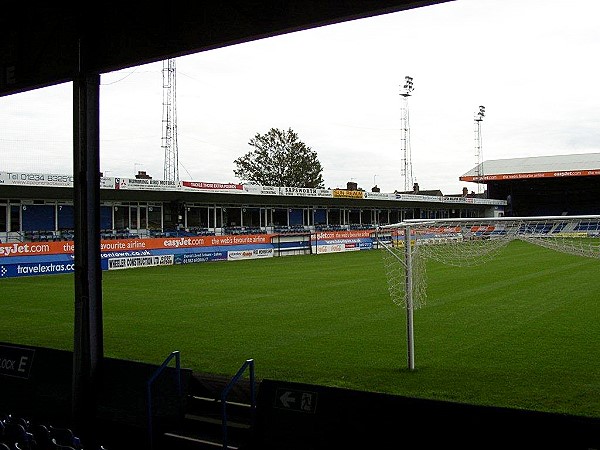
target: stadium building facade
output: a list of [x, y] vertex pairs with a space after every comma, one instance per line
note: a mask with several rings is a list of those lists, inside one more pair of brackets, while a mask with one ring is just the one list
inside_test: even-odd
[[[171, 232], [182, 231], [215, 234], [270, 233], [368, 228], [415, 218], [485, 217], [502, 216], [506, 201], [459, 196], [430, 195], [418, 193], [384, 193], [359, 189], [355, 183], [349, 183], [345, 189], [322, 189], [249, 185], [245, 184], [155, 180], [146, 176], [133, 178], [101, 177], [101, 228], [106, 238], [120, 232], [142, 237], [149, 237]], [[22, 241], [35, 232], [43, 232], [52, 237], [71, 232], [74, 226], [73, 207], [73, 176], [67, 175], [33, 173], [0, 172], [0, 239], [4, 242]]]

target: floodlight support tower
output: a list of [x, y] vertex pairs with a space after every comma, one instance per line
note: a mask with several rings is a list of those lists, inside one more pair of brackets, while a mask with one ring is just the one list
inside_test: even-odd
[[478, 193], [481, 193], [481, 188], [483, 180], [484, 174], [483, 166], [482, 147], [481, 124], [485, 115], [485, 106], [479, 106], [479, 110], [475, 114], [474, 120], [475, 126], [475, 145], [477, 162], [476, 171], [477, 169], [478, 189]]
[[407, 192], [413, 189], [413, 179], [411, 155], [410, 140], [410, 129], [409, 118], [408, 99], [414, 89], [413, 84], [413, 78], [406, 75], [404, 84], [401, 89], [400, 94], [402, 99], [401, 110], [401, 134], [402, 156], [402, 169], [401, 173], [404, 179], [404, 191]]
[[176, 71], [174, 59], [163, 60], [163, 101], [162, 124], [162, 147], [164, 151], [164, 180], [169, 181], [179, 181], [178, 145], [177, 142], [177, 118], [176, 95]]

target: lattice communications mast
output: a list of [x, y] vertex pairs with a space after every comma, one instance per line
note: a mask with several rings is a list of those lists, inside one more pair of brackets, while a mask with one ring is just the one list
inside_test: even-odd
[[479, 106], [479, 110], [475, 114], [474, 120], [475, 128], [475, 150], [477, 161], [477, 169], [478, 189], [478, 193], [481, 193], [481, 190], [483, 182], [484, 173], [483, 166], [482, 145], [481, 128], [481, 124], [485, 115], [485, 106]]
[[400, 94], [402, 99], [401, 110], [401, 134], [402, 156], [402, 175], [404, 179], [404, 190], [405, 192], [413, 189], [413, 179], [411, 155], [410, 138], [409, 110], [408, 105], [408, 97], [410, 97], [413, 90], [413, 78], [406, 75], [404, 84], [401, 89]]
[[162, 126], [162, 147], [164, 150], [164, 180], [173, 181], [179, 181], [178, 145], [177, 142], [177, 118], [176, 95], [176, 72], [174, 59], [163, 60], [163, 103]]

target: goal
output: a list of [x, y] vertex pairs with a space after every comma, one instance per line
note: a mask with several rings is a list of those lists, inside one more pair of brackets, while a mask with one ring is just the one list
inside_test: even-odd
[[375, 233], [377, 248], [382, 250], [390, 297], [394, 303], [405, 308], [407, 317], [408, 368], [414, 369], [413, 311], [423, 306], [426, 302], [427, 295], [426, 284], [426, 260], [431, 259], [449, 265], [462, 267], [482, 264], [495, 256], [499, 250], [515, 239], [522, 240], [561, 252], [592, 258], [600, 258], [600, 215], [576, 216], [512, 217], [440, 219], [423, 220], [415, 219], [393, 224], [379, 226]]

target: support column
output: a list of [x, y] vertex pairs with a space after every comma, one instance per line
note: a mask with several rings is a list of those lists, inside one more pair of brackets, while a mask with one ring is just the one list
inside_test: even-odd
[[102, 289], [102, 275], [100, 259], [100, 191], [99, 138], [99, 92], [100, 78], [99, 74], [86, 73], [84, 66], [85, 53], [80, 50], [80, 70], [74, 81], [73, 99], [74, 115], [74, 147], [73, 154], [74, 176], [74, 216], [75, 232], [74, 243], [75, 269], [74, 273], [75, 291], [74, 341], [72, 395], [72, 415], [73, 427], [87, 447], [96, 448], [98, 443], [94, 424], [96, 419], [98, 395], [101, 387], [101, 366], [103, 358]]

